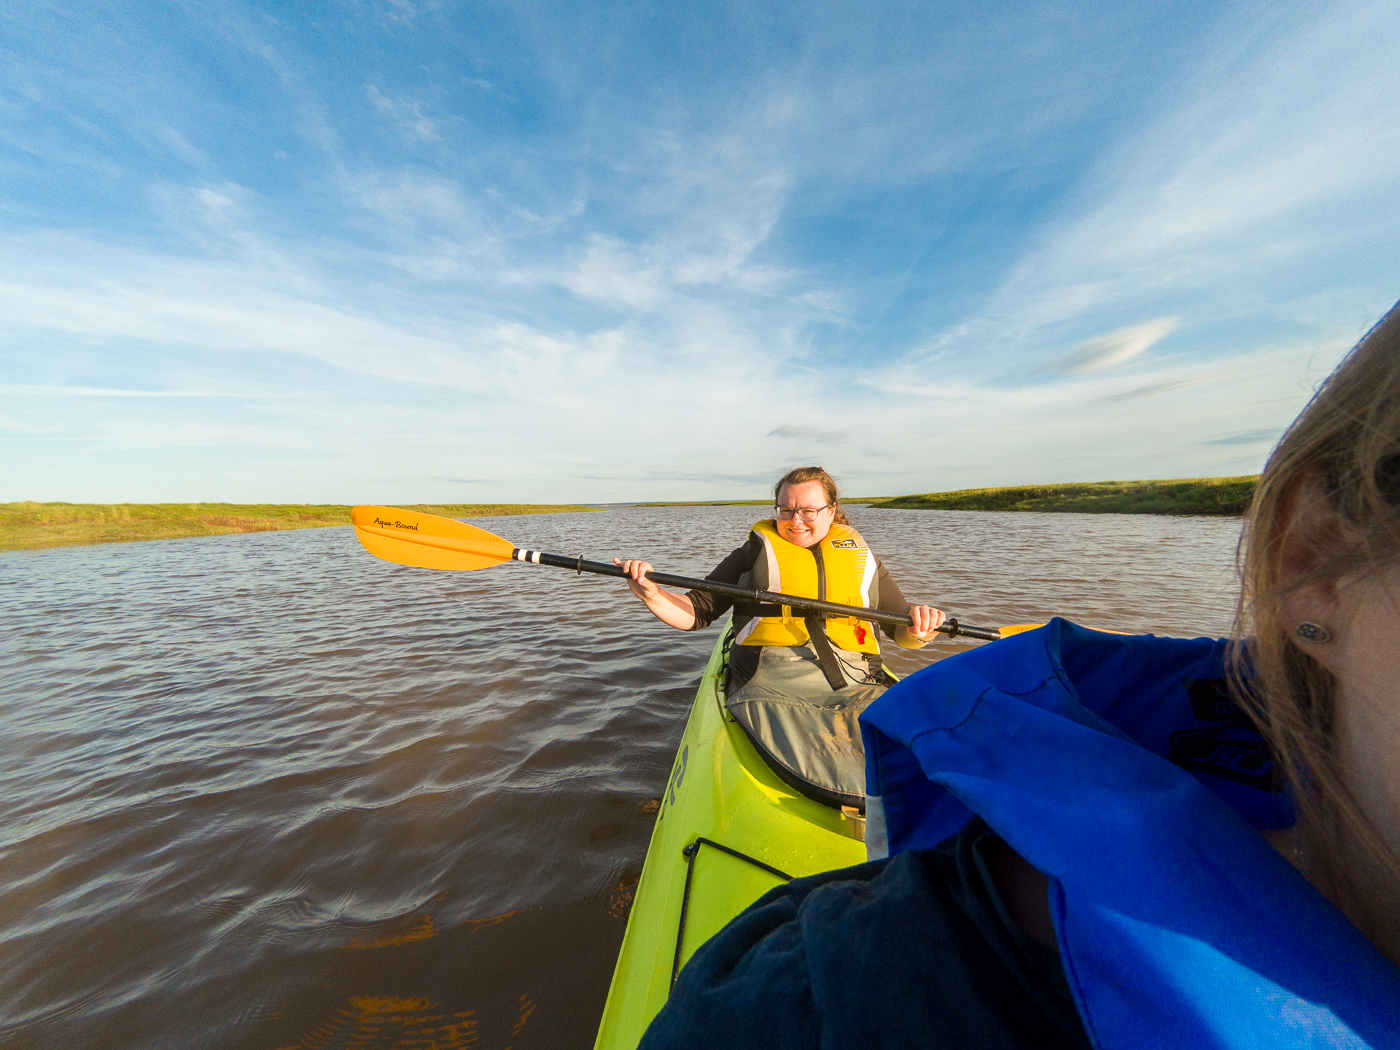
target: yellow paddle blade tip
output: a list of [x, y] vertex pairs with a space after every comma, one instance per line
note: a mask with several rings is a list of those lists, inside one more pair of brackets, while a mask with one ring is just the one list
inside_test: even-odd
[[1041, 624], [1023, 624], [1019, 625], [1002, 626], [998, 628], [1001, 639], [1033, 630], [1045, 625]]
[[[1005, 626], [998, 628], [999, 633], [1001, 638], [1005, 638], [1022, 633], [1037, 629], [1045, 625], [1042, 623], [1028, 624]], [[1126, 632], [1115, 631], [1098, 628], [1090, 628], [1104, 633], [1119, 634], [1125, 634]]]
[[352, 508], [351, 517], [357, 538], [369, 552], [386, 561], [418, 567], [445, 570], [472, 570], [490, 567], [510, 559], [514, 550], [512, 543], [472, 525], [420, 511], [373, 505], [363, 505]]

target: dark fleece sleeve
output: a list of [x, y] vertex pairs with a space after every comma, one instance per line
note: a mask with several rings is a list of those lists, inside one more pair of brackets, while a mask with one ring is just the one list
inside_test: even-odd
[[[761, 549], [762, 541], [751, 532], [748, 541], [728, 555], [705, 579], [728, 584], [736, 584], [744, 573], [751, 569]], [[731, 599], [725, 596], [692, 590], [686, 593], [694, 608], [695, 623], [691, 630], [699, 630], [705, 628], [730, 609], [733, 603]]]
[[893, 858], [801, 879], [769, 891], [700, 948], [684, 968], [669, 999], [645, 1034], [638, 1050], [687, 1050], [722, 1046], [729, 1050], [904, 1050], [915, 1046], [956, 1050], [1088, 1050], [1089, 1045], [1054, 950], [1032, 942], [1012, 926], [998, 897], [985, 891], [986, 869], [971, 842], [903, 853]]

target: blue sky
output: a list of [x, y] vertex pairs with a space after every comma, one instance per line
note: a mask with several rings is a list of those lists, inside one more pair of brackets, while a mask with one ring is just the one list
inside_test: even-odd
[[753, 498], [787, 465], [822, 462], [857, 496], [1018, 483], [1252, 473], [1321, 377], [1400, 294], [1400, 7], [1386, 3], [572, 4], [372, 0], [318, 4], [1, 2], [0, 9], [0, 499], [92, 501], [445, 502]]

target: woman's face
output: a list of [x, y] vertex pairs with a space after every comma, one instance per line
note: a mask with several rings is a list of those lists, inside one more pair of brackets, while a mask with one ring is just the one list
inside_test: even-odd
[[1301, 646], [1331, 671], [1338, 683], [1333, 731], [1335, 751], [1344, 781], [1363, 811], [1396, 853], [1400, 855], [1400, 568], [1376, 575], [1369, 574], [1328, 587], [1308, 588], [1290, 600], [1296, 619], [1323, 623], [1333, 635], [1328, 643]]
[[813, 481], [792, 485], [784, 485], [780, 490], [778, 504], [780, 508], [821, 509], [812, 521], [803, 520], [802, 515], [795, 515], [786, 521], [780, 516], [776, 516], [776, 529], [785, 540], [801, 547], [808, 548], [820, 543], [828, 533], [835, 518], [835, 508], [827, 505], [827, 498], [821, 482]]

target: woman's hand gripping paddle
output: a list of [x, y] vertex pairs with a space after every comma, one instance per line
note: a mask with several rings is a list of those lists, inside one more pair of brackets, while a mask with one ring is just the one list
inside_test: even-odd
[[[514, 560], [621, 578], [627, 575], [619, 566], [517, 548], [509, 541], [462, 522], [422, 512], [382, 506], [356, 506], [351, 515], [356, 535], [369, 552], [386, 561], [425, 568], [449, 570], [477, 570]], [[776, 605], [894, 625], [912, 626], [912, 619], [905, 614], [832, 603], [652, 571], [646, 577], [661, 585], [714, 593], [758, 604]], [[1004, 635], [1000, 629], [962, 625], [952, 618], [936, 629], [943, 634], [995, 641]]]

